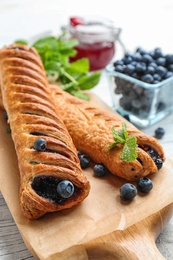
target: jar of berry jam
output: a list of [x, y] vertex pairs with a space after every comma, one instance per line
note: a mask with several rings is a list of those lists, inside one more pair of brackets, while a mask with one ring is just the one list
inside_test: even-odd
[[81, 17], [71, 17], [69, 20], [69, 25], [67, 28], [71, 38], [74, 38], [78, 40], [78, 44], [75, 48], [77, 52], [76, 56], [70, 59], [71, 62], [81, 58], [88, 58], [90, 67], [90, 71], [99, 70], [105, 68], [106, 65], [110, 63], [115, 54], [115, 44], [116, 40], [119, 40], [120, 32], [121, 34], [121, 29], [115, 27], [112, 21], [103, 18]]

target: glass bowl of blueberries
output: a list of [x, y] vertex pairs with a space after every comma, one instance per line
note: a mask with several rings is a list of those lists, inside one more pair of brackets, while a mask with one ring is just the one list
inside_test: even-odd
[[163, 119], [173, 111], [173, 54], [164, 54], [160, 48], [156, 48], [151, 51], [147, 51], [142, 48], [137, 48], [133, 54], [125, 54], [122, 59], [117, 60], [111, 64], [109, 64], [106, 68], [114, 110], [115, 110], [124, 117], [137, 126], [143, 128], [154, 124]]

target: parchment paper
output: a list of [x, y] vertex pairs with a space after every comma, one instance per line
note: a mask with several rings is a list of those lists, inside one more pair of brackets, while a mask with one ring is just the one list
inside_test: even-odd
[[[173, 176], [172, 172], [173, 166], [173, 162], [168, 158], [163, 167], [157, 174], [150, 175], [154, 185], [154, 187], [150, 193], [144, 196], [139, 193], [131, 203], [122, 203], [119, 196], [119, 187], [127, 181], [110, 174], [101, 178], [94, 177], [92, 167], [88, 168], [85, 173], [91, 184], [91, 191], [88, 197], [79, 205], [74, 208], [55, 213], [49, 213], [38, 220], [29, 221], [21, 213], [18, 199], [19, 183], [20, 183], [18, 166], [14, 147], [11, 139], [11, 135], [6, 131], [7, 125], [3, 117], [3, 113], [0, 109], [0, 189], [4, 197], [19, 230], [30, 252], [38, 259], [56, 260], [61, 259], [88, 259], [84, 248], [83, 244], [93, 239], [110, 233], [116, 230], [122, 230], [136, 223], [158, 211], [173, 202]], [[93, 100], [105, 109], [110, 109], [95, 96]]]

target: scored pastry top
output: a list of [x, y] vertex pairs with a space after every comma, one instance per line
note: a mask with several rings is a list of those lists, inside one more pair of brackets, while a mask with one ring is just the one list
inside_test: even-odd
[[[155, 138], [145, 134], [119, 115], [113, 112], [105, 111], [94, 104], [94, 103], [79, 99], [62, 90], [55, 85], [51, 85], [52, 94], [60, 113], [61, 117], [65, 124], [70, 134], [77, 149], [88, 155], [91, 159], [97, 163], [103, 163], [108, 169], [112, 173], [127, 180], [136, 180], [151, 173], [157, 172], [165, 159], [164, 151], [159, 143]], [[118, 144], [112, 149], [108, 151], [108, 147], [114, 142], [114, 139], [111, 130], [113, 126], [118, 132], [122, 127], [122, 122], [126, 123], [129, 136], [135, 136], [137, 140], [137, 159], [131, 162], [127, 162], [120, 158], [122, 152], [123, 146], [122, 144]]]
[[12, 137], [17, 155], [21, 179], [20, 190], [20, 202], [25, 216], [31, 219], [40, 217], [47, 212], [55, 211], [74, 206], [83, 200], [89, 193], [90, 185], [83, 172], [80, 166], [77, 151], [67, 130], [64, 124], [58, 115], [59, 113], [52, 98], [49, 86], [41, 60], [35, 49], [22, 45], [18, 45], [14, 44], [0, 50], [0, 71], [1, 87], [3, 104], [8, 116], [8, 121], [10, 125]]

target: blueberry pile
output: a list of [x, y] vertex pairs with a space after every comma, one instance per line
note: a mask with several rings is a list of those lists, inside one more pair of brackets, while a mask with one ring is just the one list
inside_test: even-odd
[[133, 54], [127, 54], [120, 60], [115, 61], [114, 63], [115, 71], [120, 72], [147, 83], [152, 84], [156, 84], [172, 76], [173, 76], [173, 55], [171, 54], [164, 55], [161, 49], [160, 48], [156, 48], [152, 51], [147, 51], [141, 48], [137, 48], [136, 52]]
[[[156, 97], [156, 91], [152, 86], [160, 82], [173, 76], [173, 55], [169, 54], [165, 55], [160, 48], [157, 48], [152, 51], [146, 51], [141, 48], [137, 48], [135, 53], [126, 55], [120, 60], [118, 60], [113, 63], [113, 67], [115, 71], [129, 76], [133, 79], [139, 80], [142, 82], [151, 84], [151, 87], [146, 88], [139, 85], [135, 81], [135, 83], [120, 77], [117, 75], [115, 78], [116, 89], [114, 90], [116, 95], [120, 95], [119, 104], [121, 108], [126, 111], [141, 117], [141, 118], [145, 118], [149, 116], [152, 108], [156, 111], [153, 113], [158, 113], [163, 110], [170, 105], [170, 97], [172, 86], [167, 86], [167, 93], [164, 89], [160, 89]], [[153, 104], [153, 100], [158, 101]]]

